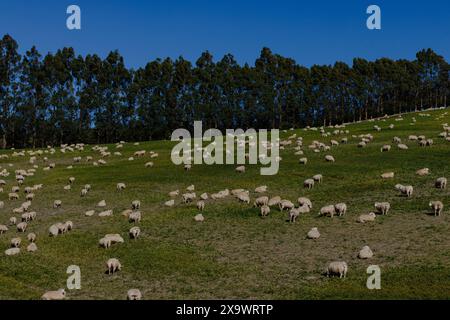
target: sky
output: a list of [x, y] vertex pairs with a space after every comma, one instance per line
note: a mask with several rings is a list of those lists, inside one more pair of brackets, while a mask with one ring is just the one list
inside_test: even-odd
[[[343, 61], [350, 64], [354, 56], [372, 60], [383, 57], [414, 59], [416, 52], [423, 48], [431, 48], [450, 61], [450, 0], [409, 1], [405, 0], [346, 0], [340, 1], [318, 0], [208, 0], [121, 0], [0, 0], [0, 35], [9, 34], [18, 42], [22, 53], [35, 45], [41, 53], [54, 52], [61, 47], [70, 46], [83, 55], [96, 53], [103, 57], [116, 48], [124, 57], [127, 67], [138, 68], [155, 59], [170, 57], [175, 59], [181, 56], [195, 63], [200, 54], [207, 50], [218, 60], [225, 54], [231, 53], [240, 64], [248, 63], [252, 65], [263, 47], [268, 47], [274, 52], [294, 59], [297, 63], [307, 66], [318, 64], [332, 64], [337, 61]], [[81, 30], [68, 30], [66, 26], [67, 7], [74, 4], [81, 8]], [[367, 7], [374, 4], [381, 8], [381, 30], [370, 30], [366, 28]]]

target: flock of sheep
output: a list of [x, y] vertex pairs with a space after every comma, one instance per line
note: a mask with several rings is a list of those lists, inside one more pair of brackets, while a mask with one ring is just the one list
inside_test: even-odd
[[[189, 185], [185, 191], [175, 190], [168, 192], [164, 206], [169, 207], [194, 203], [199, 211], [193, 218], [194, 222], [204, 223], [206, 219], [203, 213], [208, 203], [227, 198], [234, 198], [239, 202], [253, 206], [264, 219], [274, 210], [286, 213], [286, 222], [295, 223], [301, 215], [311, 214], [314, 204], [308, 197], [300, 197], [294, 201], [275, 195], [269, 196], [270, 191], [267, 185], [258, 186], [252, 191], [244, 189], [226, 189], [215, 192], [203, 192], [197, 196], [195, 185]], [[40, 184], [25, 187], [27, 178], [38, 174], [40, 170], [46, 172], [56, 167], [56, 162], [50, 162], [49, 158], [57, 152], [56, 148], [49, 147], [44, 150], [14, 151], [11, 157], [29, 157], [28, 164], [32, 167], [27, 169], [22, 168], [10, 173], [7, 167], [0, 166], [0, 193], [7, 189], [12, 191], [7, 195], [10, 202], [20, 201], [23, 192], [25, 201], [12, 210], [12, 215], [7, 224], [0, 224], [0, 234], [13, 234], [15, 228], [18, 235], [25, 234], [30, 225], [34, 224], [39, 215], [32, 209], [34, 200], [44, 186]], [[323, 159], [331, 165], [337, 160], [330, 153], [341, 144], [348, 144], [350, 131], [344, 125], [334, 127], [334, 131], [328, 131], [324, 128], [307, 128], [303, 130], [316, 131], [320, 130], [321, 137], [326, 139], [331, 136], [342, 136], [339, 143], [336, 139], [331, 139], [329, 143], [315, 140], [305, 148], [303, 144], [303, 138], [294, 134], [283, 140], [279, 140], [276, 147], [285, 150], [292, 148], [295, 155], [300, 156], [299, 164], [307, 166], [309, 161], [304, 152], [308, 149], [315, 153], [327, 152]], [[46, 236], [55, 237], [68, 233], [76, 227], [72, 221], [57, 222], [48, 227], [48, 235], [42, 234], [28, 233], [26, 237], [28, 244], [25, 251], [32, 252], [39, 250], [36, 244], [37, 238]], [[131, 223], [127, 236], [132, 240], [138, 239], [141, 233], [139, 225], [143, 218], [140, 200], [135, 200], [121, 214]], [[107, 165], [106, 159], [113, 155], [122, 157], [120, 150], [126, 142], [121, 141], [114, 146], [118, 150], [112, 154], [107, 146], [95, 146], [90, 149], [100, 158], [94, 162], [94, 156], [87, 156], [84, 161], [95, 166]], [[387, 215], [392, 209], [389, 201], [375, 202], [371, 211], [358, 216], [356, 223], [369, 223], [375, 221], [377, 215]], [[344, 217], [349, 209], [346, 203], [331, 203], [318, 209], [318, 217]], [[346, 277], [348, 266], [347, 261], [331, 261], [324, 273], [328, 276]], [[96, 214], [100, 217], [112, 216], [114, 211], [107, 208], [106, 200], [99, 200], [95, 209], [91, 208], [84, 213], [87, 218]], [[116, 244], [124, 243], [125, 239], [119, 233], [105, 235], [99, 239], [98, 246], [107, 249]], [[10, 242], [10, 247], [5, 250], [5, 255], [13, 256], [21, 253], [22, 240], [21, 236], [14, 236]], [[408, 150], [409, 146], [400, 137], [394, 136], [391, 144], [381, 146], [380, 152], [391, 152], [393, 144], [401, 150]], [[434, 143], [433, 139], [420, 135], [411, 135], [405, 139], [422, 147], [431, 147]], [[376, 139], [370, 132], [359, 136], [351, 135], [357, 147], [364, 148]], [[319, 173], [303, 181], [303, 188], [312, 189], [326, 180], [326, 175]], [[116, 258], [110, 258], [105, 263], [106, 274], [113, 274], [122, 270], [122, 263]], [[51, 300], [59, 300], [67, 298], [64, 288], [54, 291], [49, 291], [42, 295], [42, 299]], [[411, 185], [396, 184], [395, 189], [406, 198], [412, 197], [415, 188]], [[444, 205], [441, 200], [429, 201], [429, 208], [436, 217], [443, 213]], [[147, 156], [151, 159], [158, 158], [158, 153], [151, 151], [141, 150], [135, 152], [127, 161]], [[85, 144], [62, 145], [59, 151], [65, 153], [85, 150]], [[374, 254], [369, 246], [365, 245], [358, 254], [359, 259], [370, 259]], [[143, 298], [139, 289], [130, 289], [127, 293], [127, 299], [136, 300]], [[61, 190], [68, 192], [76, 185], [76, 177], [70, 176]], [[450, 127], [446, 122], [438, 136], [450, 142]], [[314, 226], [306, 235], [306, 239], [317, 239], [321, 236], [318, 228]], [[447, 189], [447, 178], [439, 177], [434, 184], [437, 189]], [[80, 190], [79, 197], [88, 197], [92, 188], [90, 184], [86, 184]], [[116, 182], [116, 192], [126, 192], [127, 187], [124, 182]], [[427, 176], [431, 172], [427, 167], [416, 171], [417, 176]], [[381, 179], [394, 179], [395, 172], [386, 172], [381, 174]], [[74, 165], [83, 161], [78, 155], [67, 168], [71, 169]], [[61, 208], [63, 204], [61, 200], [54, 199], [53, 208]], [[238, 174], [245, 174], [246, 166], [239, 166], [235, 169]], [[145, 167], [154, 167], [153, 161], [147, 161]], [[376, 124], [373, 129], [377, 132], [384, 130]], [[39, 168], [38, 159], [44, 163], [44, 168]], [[392, 130], [396, 126], [391, 123], [386, 130]], [[7, 160], [10, 156], [3, 154], [0, 159]], [[3, 210], [5, 203], [0, 200], [0, 210]], [[394, 121], [404, 121], [400, 115]], [[184, 165], [185, 170], [191, 169], [191, 165]], [[414, 117], [411, 126], [417, 121]], [[419, 114], [426, 118], [427, 114]], [[441, 117], [446, 116], [446, 111]]]

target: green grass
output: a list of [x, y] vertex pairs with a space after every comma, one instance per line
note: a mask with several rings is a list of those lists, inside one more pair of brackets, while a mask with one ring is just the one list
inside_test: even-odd
[[[313, 139], [328, 143], [330, 139], [339, 139], [343, 136], [322, 138], [319, 132], [298, 130], [282, 133], [282, 139], [294, 133], [304, 138], [304, 150], [309, 163], [305, 166], [299, 164], [292, 145], [279, 153], [282, 157], [279, 173], [274, 176], [260, 176], [258, 165], [247, 166], [247, 173], [236, 174], [233, 165], [200, 165], [187, 172], [170, 162], [171, 141], [144, 142], [137, 146], [127, 142], [122, 150], [123, 157], [111, 155], [106, 166], [95, 167], [83, 159], [89, 154], [98, 160], [99, 154], [88, 146], [82, 152], [46, 154], [57, 165], [52, 171], [43, 171], [44, 164], [41, 157], [37, 162], [39, 166], [35, 175], [26, 179], [24, 186], [43, 183], [43, 189], [37, 192], [31, 208], [39, 214], [26, 231], [37, 233], [38, 252], [26, 253], [26, 234], [18, 234], [13, 227], [0, 237], [0, 299], [37, 299], [46, 291], [65, 287], [67, 266], [74, 264], [80, 266], [82, 274], [81, 289], [68, 291], [68, 299], [124, 299], [129, 288], [139, 288], [146, 299], [450, 299], [450, 188], [439, 190], [434, 188], [435, 178], [442, 176], [450, 177], [450, 143], [438, 137], [443, 122], [450, 122], [450, 114], [436, 119], [448, 110], [427, 111], [432, 117], [421, 117], [418, 113], [406, 114], [403, 121], [386, 120], [347, 125], [349, 144], [336, 147], [328, 152], [314, 153], [306, 147]], [[308, 196], [313, 202], [313, 212], [299, 218], [296, 224], [286, 223], [286, 215], [273, 208], [269, 216], [261, 220], [256, 209], [238, 202], [232, 197], [216, 201], [208, 200], [204, 211], [205, 223], [195, 223], [193, 218], [197, 211], [195, 204], [183, 205], [177, 197], [175, 208], [164, 207], [168, 192], [177, 189], [183, 190], [194, 183], [198, 195], [203, 192], [213, 193], [223, 189], [245, 188], [253, 191], [259, 185], [268, 185], [270, 196], [279, 195], [294, 202], [300, 196]], [[8, 201], [7, 196], [14, 183], [14, 169], [33, 167], [28, 162], [29, 157], [11, 157], [13, 151], [7, 150], [8, 159], [0, 159], [0, 166], [11, 172], [0, 198], [6, 205], [0, 212], [0, 224], [7, 224], [13, 210], [24, 201], [23, 186], [18, 201]], [[142, 202], [141, 238], [129, 241], [127, 234], [131, 225], [120, 213], [136, 199]], [[374, 223], [360, 224], [355, 221], [360, 214], [372, 211], [375, 201], [390, 201], [392, 208], [388, 216], [378, 216]], [[350, 267], [347, 279], [327, 278], [322, 275], [329, 261], [344, 259]], [[345, 201], [349, 208], [346, 216], [331, 219], [316, 216], [321, 206]], [[368, 290], [366, 268], [373, 264], [380, 265], [382, 290]], [[46, 234], [50, 224], [71, 219], [75, 230], [52, 239]], [[114, 217], [85, 217], [84, 213], [102, 199], [106, 200], [108, 209], [114, 209]], [[97, 242], [105, 233], [120, 233], [125, 239], [125, 244], [117, 244], [106, 250], [98, 247]], [[390, 152], [380, 153], [380, 146], [391, 142], [393, 136], [400, 136], [411, 149], [402, 152], [394, 146]], [[23, 237], [22, 251], [18, 256], [6, 257], [2, 252], [8, 248], [10, 239], [17, 236]], [[407, 141], [408, 134], [425, 135], [436, 142], [432, 147], [421, 148], [415, 143]], [[122, 271], [110, 276], [105, 274], [105, 260], [117, 257], [123, 265]], [[400, 197], [394, 189], [395, 183], [412, 184], [416, 191], [411, 199]], [[441, 200], [446, 207], [441, 218], [430, 215], [428, 204], [429, 200]], [[303, 181], [318, 173], [324, 174], [324, 182], [310, 190], [302, 188]], [[350, 136], [371, 132], [376, 139], [365, 148], [356, 148], [359, 139]], [[127, 158], [140, 149], [157, 151], [160, 157], [150, 160], [149, 155], [129, 162]], [[356, 255], [364, 245], [369, 245], [375, 254], [370, 260], [359, 260]], [[305, 240], [306, 233], [313, 227], [318, 227], [322, 236], [317, 240]], [[92, 184], [92, 191], [84, 199], [78, 195], [85, 183]], [[62, 190], [70, 176], [77, 177], [71, 192]], [[381, 181], [380, 174], [387, 171], [395, 171], [395, 179]], [[430, 168], [431, 175], [423, 177], [416, 176], [415, 171], [424, 167]], [[73, 157], [80, 155], [84, 161], [67, 169]], [[324, 154], [332, 154], [337, 161], [333, 164], [324, 162]], [[126, 190], [118, 193], [115, 188], [119, 181], [127, 184]], [[55, 198], [64, 201], [61, 209], [52, 209]], [[143, 167], [148, 160], [156, 163], [152, 169]], [[380, 133], [372, 129], [375, 123], [384, 128]], [[418, 120], [414, 126], [409, 125], [413, 116]], [[110, 144], [109, 151], [116, 151], [115, 146]], [[386, 129], [393, 122], [396, 129]], [[251, 191], [252, 200], [257, 195]]]

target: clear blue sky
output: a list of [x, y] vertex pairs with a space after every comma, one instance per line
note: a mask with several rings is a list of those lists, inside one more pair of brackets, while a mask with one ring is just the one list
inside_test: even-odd
[[[19, 42], [21, 53], [35, 44], [42, 53], [53, 52], [65, 46], [73, 46], [78, 54], [97, 53], [103, 57], [111, 50], [118, 49], [125, 58], [127, 66], [138, 67], [157, 57], [184, 57], [194, 63], [203, 50], [209, 50], [217, 60], [227, 53], [232, 53], [240, 64], [246, 62], [253, 64], [263, 46], [271, 47], [272, 51], [295, 59], [298, 63], [308, 66], [315, 64], [330, 64], [338, 60], [350, 63], [355, 56], [371, 59], [382, 57], [413, 59], [418, 49], [430, 47], [450, 61], [450, 0], [409, 1], [405, 0], [344, 0], [340, 1], [262, 0], [140, 0], [72, 0], [0, 0], [0, 34], [9, 33]], [[66, 27], [66, 7], [71, 4], [80, 5], [82, 13], [82, 31], [69, 31]], [[371, 4], [380, 5], [382, 12], [382, 31], [371, 31], [366, 28], [366, 7]]]

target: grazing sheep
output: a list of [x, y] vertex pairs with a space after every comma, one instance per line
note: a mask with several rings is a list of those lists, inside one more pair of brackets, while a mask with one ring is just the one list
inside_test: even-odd
[[384, 179], [390, 179], [394, 178], [395, 175], [394, 172], [388, 172], [381, 174], [381, 178]]
[[268, 205], [264, 205], [260, 207], [260, 213], [262, 217], [265, 217], [269, 215], [270, 211], [270, 207]]
[[312, 179], [316, 182], [321, 183], [323, 179], [323, 175], [321, 174], [317, 174], [313, 176]]
[[179, 190], [177, 190], [169, 192], [169, 196], [171, 197], [175, 197], [179, 195]]
[[268, 203], [269, 208], [271, 206], [276, 206], [280, 203], [281, 199], [281, 197], [280, 196], [276, 196], [271, 198], [270, 199]]
[[346, 213], [347, 209], [347, 205], [344, 203], [339, 203], [334, 206], [335, 208], [335, 212], [340, 216], [344, 215]]
[[197, 202], [197, 209], [201, 211], [203, 211], [205, 206], [205, 202], [202, 200], [201, 200]]
[[176, 200], [172, 199], [167, 201], [164, 203], [165, 206], [170, 207], [174, 206], [175, 202], [175, 201]]
[[26, 195], [26, 200], [28, 201], [32, 201], [33, 200], [35, 195], [33, 194], [35, 193], [30, 193]]
[[245, 166], [240, 166], [236, 167], [235, 171], [239, 173], [245, 173]]
[[192, 166], [189, 164], [185, 164], [184, 166], [184, 170], [187, 171], [191, 170]]
[[360, 142], [359, 142], [357, 146], [360, 148], [362, 148], [366, 147], [366, 142], [362, 141]]
[[11, 192], [14, 193], [18, 193], [20, 190], [21, 189], [17, 186], [13, 186], [11, 189]]
[[106, 210], [101, 212], [97, 215], [100, 217], [108, 217], [113, 215], [113, 210]]
[[199, 222], [203, 222], [204, 220], [204, 216], [202, 214], [198, 214], [194, 216], [194, 221]]
[[265, 186], [260, 186], [256, 188], [255, 187], [255, 192], [258, 193], [263, 193], [267, 192], [268, 187], [264, 185]]
[[330, 155], [326, 155], [325, 158], [326, 161], [329, 162], [335, 162], [335, 161], [334, 157]]
[[139, 210], [141, 205], [140, 201], [138, 200], [133, 200], [131, 206], [132, 210]]
[[[445, 189], [447, 185], [447, 179], [445, 177], [441, 177], [437, 179], [435, 183], [435, 187], [439, 189]], [[0, 207], [1, 209], [1, 204]]]
[[106, 201], [105, 200], [101, 200], [101, 201], [97, 203], [97, 207], [106, 207]]
[[151, 162], [146, 162], [145, 165], [146, 168], [149, 168], [154, 166], [154, 163], [150, 161]]
[[444, 206], [442, 202], [440, 201], [430, 201], [429, 204], [430, 208], [432, 208], [435, 216], [440, 216], [443, 210]]
[[401, 150], [408, 150], [408, 146], [405, 144], [400, 143], [396, 146]]
[[9, 193], [8, 196], [9, 200], [15, 200], [19, 199], [19, 194], [17, 193]]
[[60, 208], [62, 205], [62, 201], [60, 200], [55, 200], [53, 204], [53, 208]]
[[140, 223], [141, 221], [141, 212], [139, 211], [134, 211], [136, 212], [132, 212], [129, 217], [129, 222], [132, 223]]
[[17, 231], [20, 232], [25, 232], [27, 228], [27, 226], [28, 226], [26, 222], [22, 222], [18, 224], [17, 225]]
[[110, 247], [112, 243], [111, 239], [106, 237], [104, 237], [99, 240], [99, 246], [104, 248], [106, 249]]
[[328, 215], [332, 217], [336, 214], [335, 207], [334, 205], [327, 205], [329, 206], [325, 206], [320, 209], [319, 216], [328, 216]]
[[87, 195], [88, 194], [88, 190], [86, 189], [82, 189], [80, 193], [80, 196], [83, 197]]
[[89, 217], [94, 215], [95, 214], [95, 210], [89, 210], [85, 212], [85, 216], [89, 216]]
[[373, 257], [373, 253], [369, 246], [364, 246], [360, 251], [358, 255], [358, 258], [363, 259], [367, 259]]
[[289, 215], [289, 222], [294, 223], [296, 222], [296, 220], [300, 214], [300, 208], [292, 208], [291, 210], [290, 208]]
[[64, 300], [66, 296], [66, 293], [64, 289], [60, 289], [56, 291], [49, 291], [43, 294], [41, 298], [41, 300]]
[[66, 185], [66, 187], [65, 185], [63, 189], [66, 191], [70, 191], [71, 189], [71, 185]]
[[375, 208], [378, 212], [379, 213], [383, 215], [387, 215], [390, 209], [390, 203], [388, 202], [376, 202], [374, 205]]
[[193, 185], [191, 185], [187, 187], [186, 190], [187, 191], [191, 192], [195, 191], [195, 186]]
[[69, 183], [72, 184], [74, 183], [75, 179], [75, 177], [70, 177], [69, 179]]
[[38, 249], [36, 244], [34, 243], [30, 243], [27, 247], [27, 252], [34, 252], [38, 250], [36, 249]]
[[12, 248], [16, 248], [20, 247], [21, 243], [21, 238], [17, 237], [12, 239], [11, 238], [10, 245]]
[[16, 255], [20, 253], [20, 248], [10, 248], [6, 250], [5, 251], [5, 255], [9, 256]]
[[10, 217], [9, 221], [10, 223], [10, 225], [16, 225], [17, 221], [16, 217]]
[[385, 145], [381, 148], [381, 152], [387, 152], [391, 150], [391, 145]]
[[55, 237], [59, 234], [59, 229], [57, 225], [58, 224], [53, 224], [55, 225], [50, 226], [49, 230], [47, 231], [49, 231], [49, 235]]
[[206, 193], [202, 193], [200, 196], [201, 199], [203, 200], [207, 200], [208, 198], [208, 194]]
[[8, 231], [9, 230], [7, 226], [5, 225], [0, 224], [0, 235]]
[[395, 189], [396, 189], [401, 192], [401, 194], [408, 196], [406, 197], [411, 197], [413, 193], [413, 187], [409, 185], [408, 186], [404, 186], [400, 184], [396, 184], [398, 185], [395, 185]]
[[269, 200], [270, 199], [266, 196], [261, 196], [263, 197], [259, 197], [255, 199], [254, 203], [254, 207], [260, 207], [268, 204]]
[[118, 259], [114, 258], [110, 258], [106, 263], [107, 271], [108, 274], [112, 274], [116, 272], [121, 270], [122, 267], [121, 264]]
[[84, 189], [85, 189], [89, 192], [91, 189], [91, 185], [90, 184], [86, 184], [84, 187]]
[[34, 233], [29, 233], [27, 236], [28, 241], [32, 243], [36, 241], [36, 234]]
[[307, 238], [310, 239], [318, 239], [320, 236], [320, 234], [317, 227], [313, 227], [307, 234]]
[[136, 289], [129, 289], [127, 293], [127, 300], [140, 300], [142, 299], [142, 295], [140, 291], [141, 290]]
[[190, 192], [192, 193], [186, 193], [182, 195], [182, 199], [183, 203], [189, 203], [193, 201], [196, 197], [196, 196], [195, 192]]
[[300, 164], [306, 165], [308, 161], [308, 159], [306, 158], [300, 158], [299, 161]]
[[136, 227], [132, 227], [129, 231], [129, 235], [131, 239], [137, 239], [139, 236], [141, 231], [139, 227], [135, 226]]
[[125, 189], [126, 187], [125, 183], [117, 183], [116, 187], [117, 191], [121, 191]]
[[343, 261], [335, 261], [330, 263], [327, 269], [327, 277], [329, 277], [332, 275], [339, 275], [339, 278], [346, 277], [346, 276], [348, 269], [347, 263]]
[[428, 175], [430, 172], [429, 173], [429, 168], [423, 168], [416, 171], [416, 173], [417, 175], [422, 176]]
[[313, 188], [315, 183], [313, 179], [306, 179], [303, 184], [305, 188], [310, 189], [312, 189]]
[[237, 197], [240, 202], [248, 203], [249, 205], [250, 201], [250, 198], [248, 194], [249, 193], [244, 192], [240, 192], [242, 193], [237, 194]]
[[373, 212], [368, 213], [370, 214], [363, 214], [358, 217], [357, 221], [361, 223], [370, 222], [375, 220], [376, 216], [377, 215]]
[[65, 228], [67, 231], [71, 231], [73, 228], [73, 222], [71, 221], [67, 221], [63, 224], [65, 224]]
[[279, 207], [280, 211], [282, 211], [286, 209], [290, 210], [295, 207], [294, 206], [294, 205], [291, 201], [287, 200], [281, 200], [279, 203]]
[[300, 207], [305, 206], [309, 209], [312, 209], [312, 204], [311, 200], [305, 197], [299, 197], [297, 200], [298, 203]]

